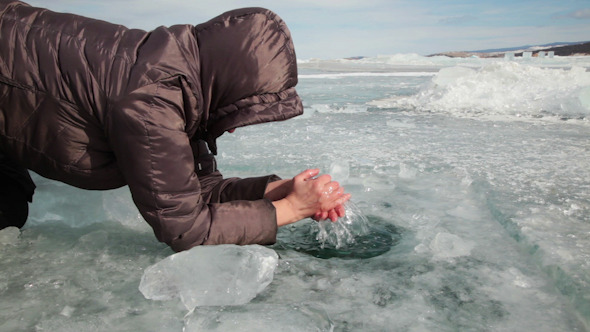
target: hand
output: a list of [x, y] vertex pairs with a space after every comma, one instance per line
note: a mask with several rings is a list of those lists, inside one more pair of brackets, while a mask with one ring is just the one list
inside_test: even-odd
[[344, 217], [346, 215], [346, 211], [344, 205], [340, 205], [336, 207], [336, 208], [329, 211], [320, 211], [316, 212], [312, 219], [319, 221], [325, 220], [329, 218], [330, 220], [334, 222], [338, 220], [338, 218]]
[[345, 213], [343, 204], [350, 199], [350, 194], [345, 194], [344, 189], [328, 175], [322, 175], [318, 177], [319, 173], [319, 169], [311, 169], [303, 172], [294, 177], [292, 181], [292, 191], [283, 199], [273, 202], [277, 210], [277, 224], [280, 226], [295, 222], [308, 217], [329, 218], [335, 221]]

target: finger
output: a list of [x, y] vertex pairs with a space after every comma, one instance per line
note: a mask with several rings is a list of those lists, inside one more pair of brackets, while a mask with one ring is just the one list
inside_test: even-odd
[[332, 222], [336, 222], [337, 221], [339, 217], [336, 212], [336, 209], [335, 211], [334, 209], [329, 211], [329, 217]]
[[322, 210], [326, 211], [334, 209], [341, 205], [343, 205], [351, 198], [351, 194], [345, 194], [341, 192], [340, 193], [340, 189], [337, 194], [336, 192], [332, 198], [331, 196], [331, 200], [323, 201], [322, 204]]
[[343, 205], [339, 205], [336, 209], [335, 208], [336, 212], [339, 217], [344, 217], [346, 215], [346, 211], [344, 206]]
[[312, 179], [319, 174], [320, 170], [318, 169], [308, 169], [304, 171], [295, 176], [294, 179], [296, 181], [304, 181]]
[[339, 205], [343, 205], [351, 198], [351, 194], [345, 194], [343, 195], [339, 198], [337, 200], [339, 203]]

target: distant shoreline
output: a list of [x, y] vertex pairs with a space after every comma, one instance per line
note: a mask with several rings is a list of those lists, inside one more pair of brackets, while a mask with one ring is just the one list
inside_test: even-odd
[[533, 49], [529, 49], [514, 51], [481, 52], [475, 51], [457, 51], [445, 52], [428, 55], [428, 57], [439, 56], [444, 56], [456, 58], [457, 57], [472, 57], [474, 56], [482, 58], [499, 58], [504, 57], [506, 53], [512, 53], [516, 56], [522, 56], [524, 52], [531, 52], [533, 57], [537, 57], [540, 52], [554, 52], [554, 55], [559, 56], [590, 56], [590, 42], [586, 42], [584, 43], [563, 46], [540, 48], [542, 47], [536, 47]]

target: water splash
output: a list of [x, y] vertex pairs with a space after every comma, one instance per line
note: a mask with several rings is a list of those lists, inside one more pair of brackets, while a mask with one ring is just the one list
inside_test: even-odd
[[328, 220], [317, 222], [318, 232], [316, 237], [322, 249], [328, 244], [336, 249], [340, 249], [350, 245], [354, 245], [357, 237], [367, 235], [370, 231], [368, 219], [356, 205], [350, 201], [345, 204], [346, 215], [335, 222]]

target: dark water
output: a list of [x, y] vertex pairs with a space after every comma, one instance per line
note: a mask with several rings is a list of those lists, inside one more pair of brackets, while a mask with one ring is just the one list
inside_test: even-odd
[[376, 216], [367, 216], [369, 223], [368, 230], [363, 234], [355, 236], [350, 241], [346, 241], [340, 246], [329, 241], [323, 242], [318, 239], [320, 229], [317, 222], [311, 221], [280, 229], [277, 238], [277, 243], [272, 247], [276, 249], [293, 250], [307, 254], [318, 258], [327, 259], [333, 258], [352, 259], [363, 259], [375, 257], [387, 253], [390, 249], [398, 244], [402, 237], [403, 233], [402, 229]]

